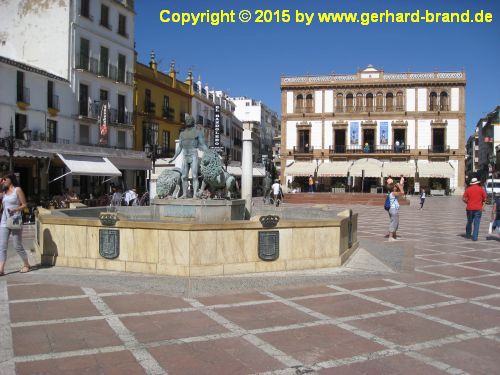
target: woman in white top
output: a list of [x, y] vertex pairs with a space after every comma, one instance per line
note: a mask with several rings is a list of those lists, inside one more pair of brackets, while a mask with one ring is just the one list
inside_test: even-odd
[[391, 192], [389, 196], [390, 201], [389, 218], [390, 216], [389, 235], [389, 241], [396, 241], [397, 237], [396, 233], [399, 226], [399, 210], [400, 206], [397, 198], [405, 194], [404, 193], [401, 184], [393, 184], [389, 187]]
[[3, 190], [0, 196], [2, 199], [3, 210], [0, 222], [0, 276], [4, 276], [4, 269], [6, 260], [6, 256], [9, 237], [12, 235], [14, 247], [21, 258], [23, 262], [23, 267], [19, 270], [22, 274], [30, 271], [30, 265], [28, 261], [28, 255], [22, 244], [22, 229], [11, 229], [7, 228], [7, 219], [9, 215], [21, 215], [26, 205], [26, 200], [25, 195], [21, 188], [17, 187], [18, 183], [15, 174], [9, 174], [0, 180]]

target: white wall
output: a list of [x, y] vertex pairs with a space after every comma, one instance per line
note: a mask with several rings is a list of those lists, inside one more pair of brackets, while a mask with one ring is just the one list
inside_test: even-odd
[[316, 91], [315, 92], [314, 98], [315, 102], [315, 113], [322, 113], [323, 105], [322, 107], [323, 96], [323, 92], [319, 90], [318, 90]]
[[333, 90], [326, 90], [324, 91], [325, 99], [325, 105], [324, 112], [329, 113], [334, 111], [334, 99]]
[[310, 135], [311, 139], [311, 145], [315, 148], [321, 148], [322, 146], [322, 122], [320, 121], [311, 121], [311, 131]]
[[451, 111], [459, 111], [460, 109], [460, 105], [459, 88], [455, 88], [455, 87], [451, 89]]
[[459, 120], [457, 119], [447, 119], [448, 123], [446, 129], [446, 138], [447, 145], [449, 145], [451, 149], [458, 149], [459, 145]]
[[[71, 89], [69, 83], [47, 77], [43, 75], [22, 70], [5, 63], [0, 63], [0, 80], [2, 87], [0, 91], [0, 123], [2, 128], [0, 135], [2, 137], [9, 135], [9, 129], [11, 118], [15, 127], [15, 113], [27, 115], [27, 126], [35, 133], [46, 133], [46, 125], [47, 119], [57, 121], [57, 138], [69, 141], [70, 143], [74, 142], [74, 120], [72, 116], [74, 103]], [[17, 71], [24, 72], [25, 87], [29, 89], [30, 104], [26, 111], [21, 110], [17, 105], [16, 94]], [[47, 83], [50, 79], [54, 84], [54, 95], [59, 96], [59, 104], [60, 110], [56, 116], [51, 116], [48, 114], [47, 101]]]
[[419, 88], [417, 89], [418, 107], [418, 111], [426, 111], [427, 109], [427, 89], [425, 88]]
[[[406, 111], [415, 111], [415, 89], [413, 88], [410, 88], [406, 89]], [[396, 100], [396, 98], [393, 99]]]
[[333, 126], [332, 128], [333, 121], [325, 121], [324, 126], [324, 148], [327, 149], [331, 146], [333, 145]]
[[287, 91], [286, 94], [286, 110], [288, 114], [290, 114], [294, 112], [294, 95], [293, 91]]
[[293, 149], [294, 146], [297, 146], [297, 129], [296, 127], [297, 121], [287, 121], [285, 126], [286, 130], [286, 148], [289, 149]]
[[418, 120], [418, 149], [428, 149], [428, 146], [431, 145], [431, 125], [430, 127], [431, 120]]
[[459, 163], [458, 165], [458, 160], [450, 160], [449, 162], [452, 166], [454, 169], [454, 177], [450, 179], [450, 189], [455, 189], [457, 188], [459, 183], [458, 178], [458, 169]]
[[409, 145], [411, 149], [415, 149], [416, 148], [415, 141], [415, 120], [408, 120], [407, 133], [407, 145]]
[[0, 29], [0, 55], [35, 66], [69, 80], [69, 25], [70, 13], [69, 0], [57, 1], [50, 1], [50, 5], [45, 5], [46, 2], [8, 0], [0, 2], [0, 12], [1, 16]]

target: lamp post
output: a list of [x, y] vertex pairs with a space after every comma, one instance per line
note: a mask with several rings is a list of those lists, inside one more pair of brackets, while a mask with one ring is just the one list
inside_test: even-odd
[[14, 172], [14, 153], [22, 147], [29, 147], [31, 143], [31, 136], [32, 132], [30, 129], [26, 129], [22, 130], [23, 139], [16, 139], [14, 132], [14, 128], [12, 119], [11, 117], [10, 126], [10, 131], [9, 135], [0, 139], [0, 147], [7, 151], [9, 155], [9, 172], [12, 173]]
[[493, 152], [490, 156], [489, 165], [490, 163], [491, 181], [492, 198], [492, 202], [495, 202], [495, 198], [494, 181], [494, 175], [495, 169], [496, 157], [494, 153]]
[[144, 153], [145, 151], [147, 157], [152, 161], [152, 172], [154, 175], [155, 171], [155, 163], [157, 159], [158, 161], [159, 155], [161, 150], [158, 144], [154, 143], [151, 146], [148, 142], [144, 147]]

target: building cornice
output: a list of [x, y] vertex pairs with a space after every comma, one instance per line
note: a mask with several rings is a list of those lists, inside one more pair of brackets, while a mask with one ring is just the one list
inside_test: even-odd
[[48, 78], [56, 80], [67, 83], [69, 83], [70, 82], [66, 79], [43, 70], [27, 64], [7, 58], [3, 56], [0, 56], [0, 62], [4, 63], [25, 71], [30, 72], [37, 74], [42, 75]]

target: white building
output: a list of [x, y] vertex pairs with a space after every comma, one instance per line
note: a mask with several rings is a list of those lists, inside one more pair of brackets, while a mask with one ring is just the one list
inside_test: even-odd
[[388, 73], [371, 65], [355, 74], [336, 74], [320, 76], [281, 77], [282, 119], [281, 146], [283, 183], [307, 186], [308, 175], [315, 175], [325, 191], [352, 182], [355, 190], [368, 192], [383, 185], [383, 177], [404, 175], [408, 180], [407, 187], [410, 191], [419, 187], [436, 190], [447, 190], [459, 194], [463, 189], [465, 177], [465, 92], [466, 78], [464, 72]]
[[202, 82], [199, 79], [193, 86], [192, 110], [192, 114], [198, 127], [204, 131], [206, 141], [209, 146], [213, 146], [214, 142], [214, 119], [215, 115], [214, 110], [215, 105], [219, 105], [221, 117], [220, 120], [220, 145], [225, 148], [226, 152], [229, 151], [231, 161], [241, 161], [241, 143], [243, 127], [241, 122], [235, 115], [235, 105], [223, 91], [217, 90], [210, 90], [207, 85], [203, 86]]
[[[496, 106], [496, 108], [478, 121], [476, 126], [477, 142], [478, 151], [476, 152], [477, 162], [477, 169], [479, 176], [485, 178], [489, 173], [490, 164], [492, 160], [498, 160], [498, 156], [497, 151], [500, 146], [500, 106]], [[496, 170], [499, 171], [499, 166], [497, 162]]]
[[260, 136], [260, 144], [259, 157], [257, 161], [261, 161], [262, 154], [272, 158], [273, 138], [280, 134], [280, 123], [277, 114], [266, 106], [263, 102], [246, 97], [230, 97], [229, 99], [236, 105], [235, 114], [240, 121], [244, 123], [252, 124], [252, 130], [258, 132]]
[[[0, 55], [12, 60], [32, 66], [66, 80], [69, 84], [71, 91], [64, 94], [64, 101], [72, 100], [72, 105], [65, 122], [58, 124], [57, 133], [62, 143], [66, 143], [92, 147], [81, 148], [82, 153], [100, 155], [108, 153], [112, 156], [115, 148], [124, 150], [133, 148], [133, 81], [134, 47], [134, 13], [132, 0], [63, 0], [52, 2], [49, 7], [42, 2], [27, 2], [19, 0], [8, 0], [0, 3], [0, 13], [5, 16], [0, 24]], [[108, 127], [100, 129], [98, 123], [99, 108], [104, 103], [108, 103]], [[135, 172], [125, 172], [128, 163], [116, 163], [126, 176], [125, 182], [129, 187], [135, 183]], [[73, 184], [78, 188], [83, 187], [82, 192], [96, 182], [73, 180], [66, 178], [68, 188]], [[26, 81], [26, 88], [32, 90], [31, 101], [35, 100], [30, 82]], [[72, 149], [78, 153], [78, 147]], [[133, 158], [139, 156], [130, 154]]]

